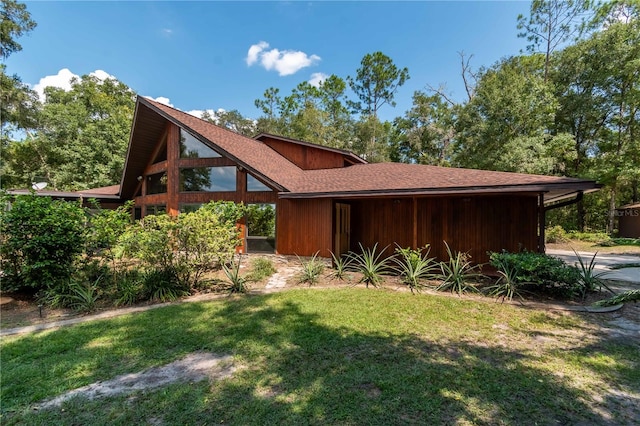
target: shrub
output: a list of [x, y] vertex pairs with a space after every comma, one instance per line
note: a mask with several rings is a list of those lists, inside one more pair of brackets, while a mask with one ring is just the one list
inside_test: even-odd
[[299, 283], [307, 283], [310, 285], [316, 284], [320, 276], [324, 270], [324, 264], [316, 258], [320, 252], [316, 252], [309, 260], [304, 260], [298, 256], [297, 257], [300, 262], [302, 266], [302, 271], [299, 277]]
[[516, 264], [503, 263], [498, 268], [498, 273], [500, 277], [495, 284], [487, 288], [489, 294], [497, 298], [502, 298], [503, 303], [505, 299], [512, 300], [513, 296], [517, 296], [522, 299], [519, 289], [520, 289], [520, 283], [518, 279], [520, 272]]
[[93, 283], [72, 283], [70, 288], [69, 303], [70, 307], [78, 311], [87, 313], [95, 310], [97, 301], [99, 299], [98, 286], [99, 279]]
[[180, 214], [176, 219], [165, 215], [149, 215], [128, 229], [119, 239], [118, 255], [135, 257], [141, 259], [146, 270], [159, 270], [173, 275], [180, 285], [189, 288], [196, 287], [205, 272], [217, 268], [231, 260], [240, 241], [236, 223], [215, 213], [215, 203], [191, 213]]
[[273, 263], [270, 259], [260, 257], [252, 259], [251, 264], [251, 272], [247, 279], [251, 281], [260, 281], [272, 275], [277, 271]]
[[[84, 226], [86, 217], [84, 209], [77, 203], [54, 200], [48, 197], [41, 197], [32, 195], [18, 196], [11, 202], [9, 209], [0, 209], [0, 265], [5, 275], [2, 280], [3, 290], [16, 289], [30, 287], [36, 290], [50, 289], [70, 280], [73, 262], [82, 251], [85, 244], [85, 231]], [[3, 197], [3, 203], [9, 202], [8, 197]]]
[[400, 247], [396, 248], [396, 253], [400, 256], [393, 259], [397, 266], [395, 269], [400, 275], [404, 283], [408, 285], [412, 293], [417, 292], [423, 287], [422, 280], [430, 279], [436, 276], [435, 272], [438, 266], [434, 258], [428, 258], [430, 250], [428, 245], [424, 247], [425, 253], [420, 249], [415, 250], [410, 248], [404, 248]]
[[441, 276], [443, 282], [437, 288], [437, 290], [446, 290], [450, 289], [452, 293], [455, 292], [459, 295], [469, 290], [477, 290], [471, 282], [483, 276], [478, 271], [481, 265], [473, 265], [469, 253], [457, 251], [454, 254], [446, 242], [445, 244], [449, 258], [449, 262], [440, 262]]
[[143, 294], [146, 300], [165, 302], [176, 300], [189, 294], [189, 289], [185, 284], [180, 282], [176, 273], [172, 268], [166, 269], [157, 268], [146, 271], [143, 276]]
[[574, 249], [574, 252], [577, 257], [579, 265], [577, 269], [579, 274], [578, 282], [583, 299], [588, 292], [599, 291], [604, 287], [608, 289], [611, 293], [615, 294], [603, 281], [602, 279], [608, 272], [602, 272], [596, 273], [595, 270], [597, 251], [593, 256], [588, 263], [582, 259], [582, 258]]
[[87, 229], [87, 245], [86, 252], [88, 256], [92, 256], [115, 246], [120, 236], [125, 232], [127, 228], [132, 222], [131, 210], [133, 206], [133, 201], [129, 201], [115, 210], [103, 209], [94, 200], [94, 211], [90, 213]]
[[567, 234], [561, 225], [557, 225], [547, 229], [546, 228], [545, 235], [546, 242], [551, 243], [565, 243], [569, 241]]
[[387, 247], [377, 254], [377, 242], [372, 249], [366, 249], [359, 243], [361, 253], [355, 253], [351, 252], [347, 255], [354, 269], [362, 274], [362, 279], [358, 282], [365, 282], [367, 289], [370, 284], [375, 287], [379, 285], [383, 279], [382, 276], [390, 271], [388, 260], [382, 256]]
[[562, 260], [545, 254], [524, 251], [519, 253], [497, 252], [490, 253], [490, 264], [495, 267], [500, 271], [517, 270], [516, 282], [522, 285], [526, 285], [530, 288], [539, 292], [545, 292], [558, 295], [562, 297], [572, 297], [579, 289], [579, 273], [577, 269], [569, 266]]

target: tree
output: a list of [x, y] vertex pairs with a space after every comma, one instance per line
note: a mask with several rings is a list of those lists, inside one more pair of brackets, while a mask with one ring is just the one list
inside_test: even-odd
[[7, 165], [13, 175], [17, 176], [19, 183], [26, 186], [30, 184], [34, 176], [45, 177], [52, 189], [63, 190], [77, 190], [116, 184], [120, 181], [124, 165], [135, 101], [135, 94], [124, 84], [112, 78], [101, 80], [92, 76], [84, 76], [73, 80], [69, 92], [59, 88], [49, 87], [45, 89], [46, 99], [41, 111], [38, 129], [33, 136], [22, 142], [12, 142], [7, 149]]
[[234, 109], [229, 111], [223, 110], [217, 111], [212, 115], [206, 111], [203, 114], [201, 118], [212, 123], [249, 137], [255, 136], [256, 132], [256, 122], [249, 118], [243, 116], [239, 111]]
[[451, 146], [455, 133], [454, 126], [455, 115], [454, 108], [438, 94], [428, 95], [420, 91], [416, 91], [413, 96], [413, 107], [402, 117], [397, 118], [394, 123], [397, 134], [391, 154], [391, 160], [411, 163], [441, 165], [449, 165]]
[[377, 118], [378, 109], [385, 104], [395, 106], [394, 98], [397, 90], [402, 85], [410, 78], [409, 73], [407, 68], [399, 69], [393, 62], [391, 58], [378, 51], [364, 56], [355, 77], [347, 77], [348, 84], [360, 101], [348, 103], [355, 111], [365, 115], [371, 115]]
[[531, 44], [527, 47], [530, 52], [541, 52], [545, 53], [544, 80], [547, 81], [551, 55], [560, 45], [579, 32], [580, 27], [578, 20], [589, 8], [590, 0], [533, 0], [530, 9], [530, 16], [526, 19], [522, 14], [517, 17], [517, 28], [523, 31], [517, 36], [526, 38]]
[[2, 8], [0, 12], [2, 19], [0, 23], [0, 55], [5, 59], [9, 57], [12, 53], [22, 50], [22, 46], [18, 43], [16, 39], [33, 30], [37, 26], [36, 22], [31, 19], [31, 14], [26, 10], [26, 5], [13, 0], [2, 0]]

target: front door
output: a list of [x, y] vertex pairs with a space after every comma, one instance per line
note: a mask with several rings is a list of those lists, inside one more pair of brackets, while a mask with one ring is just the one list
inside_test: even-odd
[[335, 256], [338, 257], [349, 252], [350, 246], [350, 205], [341, 203], [336, 203], [336, 221], [335, 219], [334, 252]]

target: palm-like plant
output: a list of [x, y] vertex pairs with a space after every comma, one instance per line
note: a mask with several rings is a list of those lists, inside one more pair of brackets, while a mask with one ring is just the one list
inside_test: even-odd
[[350, 267], [352, 259], [347, 256], [336, 256], [332, 251], [331, 254], [333, 261], [333, 272], [329, 275], [333, 278], [340, 280], [351, 279], [347, 273]]
[[226, 276], [230, 283], [229, 293], [246, 293], [248, 290], [247, 279], [239, 274], [241, 260], [239, 257], [238, 262], [232, 261], [228, 267], [225, 263], [221, 266]]
[[506, 262], [500, 262], [498, 268], [498, 273], [500, 277], [494, 285], [487, 288], [489, 294], [497, 298], [497, 299], [502, 298], [502, 303], [506, 298], [510, 301], [516, 296], [523, 300], [523, 298], [519, 292], [519, 285], [518, 276], [520, 272], [519, 268]]
[[318, 280], [324, 269], [324, 265], [321, 261], [317, 260], [318, 252], [317, 252], [308, 260], [304, 260], [296, 255], [302, 266], [302, 271], [298, 281], [301, 283], [307, 283], [310, 285], [316, 284]]
[[430, 279], [436, 276], [435, 272], [438, 266], [433, 257], [431, 258], [428, 257], [430, 250], [429, 245], [425, 246], [426, 251], [424, 255], [421, 249], [414, 250], [410, 248], [402, 248], [399, 245], [395, 252], [400, 256], [393, 259], [397, 266], [394, 268], [400, 275], [404, 283], [408, 285], [412, 293], [420, 291], [424, 287], [422, 280]]
[[382, 256], [387, 247], [378, 253], [376, 253], [378, 244], [376, 243], [372, 249], [366, 249], [359, 243], [361, 253], [350, 253], [347, 255], [355, 270], [363, 274], [363, 278], [358, 282], [365, 282], [367, 289], [370, 284], [376, 288], [382, 281], [382, 277], [384, 273], [389, 272], [389, 265], [387, 259]]
[[473, 265], [470, 259], [470, 255], [465, 252], [457, 252], [453, 253], [447, 243], [444, 241], [449, 258], [449, 262], [440, 262], [441, 276], [443, 282], [437, 288], [437, 290], [451, 290], [452, 293], [455, 292], [459, 295], [469, 290], [476, 291], [476, 287], [469, 282], [481, 278], [482, 274], [478, 272], [480, 265]]
[[593, 256], [588, 263], [584, 260], [582, 258], [574, 248], [574, 252], [578, 260], [579, 267], [577, 268], [580, 275], [578, 282], [580, 284], [582, 296], [584, 298], [588, 292], [595, 291], [597, 288], [599, 292], [604, 287], [610, 292], [615, 295], [617, 293], [613, 292], [604, 282], [602, 278], [609, 272], [600, 272], [596, 273], [595, 270], [597, 251]]

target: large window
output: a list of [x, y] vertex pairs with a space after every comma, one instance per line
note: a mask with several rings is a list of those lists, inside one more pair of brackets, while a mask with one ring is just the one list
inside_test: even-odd
[[202, 207], [202, 203], [181, 203], [179, 209], [181, 214], [182, 213], [192, 213], [196, 211]]
[[221, 155], [201, 142], [192, 135], [180, 128], [180, 158], [214, 158], [221, 157]]
[[223, 192], [236, 190], [236, 166], [225, 166], [223, 167], [214, 167], [180, 168], [180, 192]]
[[253, 192], [270, 191], [272, 190], [257, 179], [251, 175], [247, 173], [247, 191], [249, 192]]

